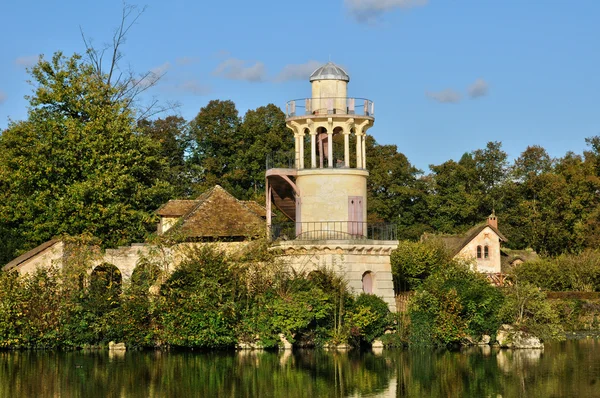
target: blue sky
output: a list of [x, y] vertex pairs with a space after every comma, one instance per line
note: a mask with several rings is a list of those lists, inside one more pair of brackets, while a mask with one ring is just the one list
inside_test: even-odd
[[[278, 0], [252, 1], [146, 1], [146, 10], [128, 36], [124, 48], [124, 65], [140, 73], [150, 70], [167, 73], [148, 94], [164, 102], [179, 102], [178, 113], [189, 121], [211, 99], [233, 99], [241, 113], [272, 102], [284, 109], [286, 101], [311, 95], [307, 78], [314, 66], [331, 60], [343, 66], [350, 75], [349, 95], [375, 100], [376, 122], [370, 132], [381, 144], [396, 144], [413, 164], [427, 172], [429, 165], [459, 158], [464, 152], [484, 147], [488, 141], [500, 141], [511, 158], [517, 157], [528, 145], [543, 145], [552, 156], [562, 156], [569, 150], [580, 153], [586, 148], [584, 138], [600, 134], [600, 2], [596, 0], [452, 0], [309, 0], [298, 2]], [[26, 119], [27, 103], [22, 97], [32, 92], [26, 71], [41, 53], [49, 57], [58, 49], [68, 54], [85, 52], [79, 28], [99, 46], [109, 41], [120, 19], [122, 3], [116, 0], [93, 1], [81, 0], [45, 1], [27, 0], [0, 5], [0, 51], [0, 128], [5, 128], [10, 120]]]

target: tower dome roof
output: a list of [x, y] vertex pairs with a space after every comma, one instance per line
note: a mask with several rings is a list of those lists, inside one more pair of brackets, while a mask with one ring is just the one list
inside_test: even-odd
[[349, 76], [344, 69], [337, 65], [329, 61], [328, 63], [320, 67], [313, 72], [310, 77], [309, 81], [312, 82], [316, 80], [342, 80], [348, 82], [350, 80]]

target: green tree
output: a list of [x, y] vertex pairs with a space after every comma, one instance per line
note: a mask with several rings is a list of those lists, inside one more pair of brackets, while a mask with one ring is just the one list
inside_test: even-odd
[[194, 140], [189, 161], [196, 168], [197, 172], [195, 177], [196, 181], [195, 194], [203, 191], [217, 184], [223, 185], [226, 189], [231, 190], [232, 186], [231, 181], [235, 179], [238, 162], [237, 155], [243, 150], [247, 150], [248, 146], [240, 137], [239, 132], [241, 122], [235, 104], [231, 101], [212, 100], [205, 107], [201, 108], [198, 114], [190, 124], [190, 135]]
[[138, 121], [138, 128], [141, 134], [151, 139], [160, 146], [160, 155], [167, 163], [166, 173], [163, 179], [172, 183], [175, 197], [185, 197], [190, 195], [190, 187], [191, 185], [190, 172], [187, 168], [186, 157], [190, 144], [188, 128], [188, 124], [184, 118], [170, 115], [164, 118], [160, 118], [153, 120], [142, 120]]
[[106, 246], [120, 245], [143, 238], [154, 226], [153, 211], [171, 195], [171, 185], [160, 177], [165, 175], [166, 163], [160, 155], [160, 147], [150, 139], [136, 132], [134, 114], [127, 100], [114, 100], [115, 93], [118, 89], [96, 74], [93, 68], [77, 55], [67, 58], [58, 51], [49, 62], [42, 57], [30, 72], [35, 91], [29, 98], [28, 120], [11, 123], [0, 137], [0, 185], [3, 189], [0, 216], [4, 227], [17, 242], [23, 242], [15, 249], [7, 248], [3, 238], [1, 251], [4, 262], [19, 253], [62, 233], [76, 235], [87, 232], [102, 239]]
[[240, 126], [240, 135], [244, 145], [237, 155], [237, 172], [235, 176], [236, 185], [240, 186], [241, 195], [245, 198], [251, 198], [264, 193], [265, 175], [265, 165], [267, 156], [277, 153], [291, 153], [294, 148], [293, 133], [285, 126], [285, 115], [280, 108], [271, 103], [253, 110], [247, 111]]
[[431, 224], [434, 230], [443, 233], [454, 233], [462, 229], [466, 229], [481, 221], [482, 217], [480, 211], [483, 194], [477, 175], [476, 164], [471, 154], [465, 153], [458, 163], [452, 160], [446, 162], [440, 165], [429, 165], [432, 172], [427, 178], [429, 207], [431, 214]]
[[367, 184], [369, 220], [390, 222], [397, 223], [400, 237], [407, 239], [418, 239], [426, 228], [427, 203], [425, 197], [425, 184], [420, 178], [422, 171], [411, 165], [406, 156], [397, 151], [396, 145], [378, 145], [372, 136], [368, 135], [366, 141], [367, 168], [370, 172]]

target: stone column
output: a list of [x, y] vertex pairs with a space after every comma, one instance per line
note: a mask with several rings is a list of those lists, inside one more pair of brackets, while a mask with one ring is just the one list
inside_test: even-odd
[[299, 169], [304, 169], [304, 156], [305, 158], [304, 149], [304, 141], [305, 133], [302, 131], [299, 135]]
[[356, 129], [355, 127], [356, 147], [356, 168], [358, 169], [362, 168], [362, 163], [363, 165], [362, 158], [362, 129], [357, 127]]
[[315, 129], [310, 130], [311, 148], [311, 168], [315, 169], [317, 167], [316, 158], [316, 134], [317, 134]]
[[363, 132], [362, 139], [362, 145], [361, 143], [362, 149], [362, 168], [365, 169], [366, 169], [366, 133]]
[[299, 148], [299, 135], [297, 134], [294, 135], [295, 141], [295, 167], [297, 170], [300, 166], [300, 164], [299, 157], [300, 159]]
[[327, 133], [328, 145], [328, 165], [329, 169], [334, 167], [333, 160], [333, 132], [332, 128], [329, 128]]
[[343, 131], [344, 137], [344, 163], [346, 168], [350, 168], [350, 160], [349, 141], [350, 131], [348, 127], [345, 127]]

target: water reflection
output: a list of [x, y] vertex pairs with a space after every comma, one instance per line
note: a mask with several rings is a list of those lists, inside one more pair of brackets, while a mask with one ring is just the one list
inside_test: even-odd
[[530, 350], [510, 351], [487, 347], [473, 347], [457, 352], [442, 350], [386, 350], [377, 353], [305, 351], [276, 353], [252, 351], [235, 353], [129, 352], [124, 353], [92, 352], [0, 352], [0, 397], [60, 396], [65, 397], [279, 397], [423, 397], [472, 397], [567, 396], [589, 397], [600, 396], [600, 342], [593, 340], [563, 342], [547, 346], [545, 350]]

